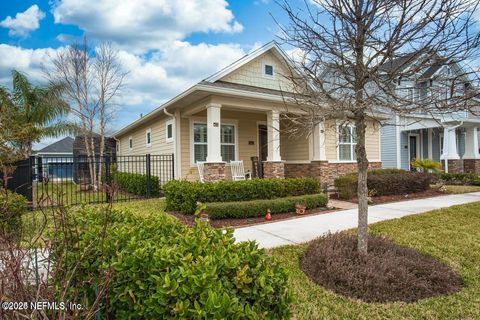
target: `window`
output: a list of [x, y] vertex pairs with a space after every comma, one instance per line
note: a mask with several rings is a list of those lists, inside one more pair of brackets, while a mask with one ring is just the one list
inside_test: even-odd
[[354, 161], [356, 158], [355, 148], [356, 146], [356, 130], [354, 126], [348, 125], [338, 126], [339, 138], [339, 144], [338, 159], [341, 161]]
[[194, 164], [198, 161], [204, 161], [206, 160], [207, 152], [207, 125], [203, 123], [194, 123], [193, 128], [193, 132], [194, 140], [193, 138], [194, 148], [193, 152], [194, 156]]
[[151, 129], [147, 129], [149, 130], [146, 130], [145, 141], [146, 141], [146, 145], [147, 147], [151, 147]]
[[[236, 159], [236, 148], [235, 125], [229, 124], [221, 125], [220, 133], [221, 151], [222, 161], [229, 162]], [[207, 153], [207, 125], [204, 123], [193, 123], [193, 160], [195, 164], [198, 161], [206, 161]]]
[[129, 150], [132, 150], [133, 148], [133, 140], [131, 136], [130, 135], [128, 142], [129, 146]]
[[166, 122], [166, 142], [172, 142], [173, 140], [173, 121], [171, 120]]
[[226, 162], [234, 161], [235, 159], [235, 129], [234, 125], [222, 125], [221, 128], [221, 152], [222, 160]]
[[264, 64], [264, 75], [271, 77], [275, 76], [274, 75], [274, 73], [273, 66], [268, 64]]

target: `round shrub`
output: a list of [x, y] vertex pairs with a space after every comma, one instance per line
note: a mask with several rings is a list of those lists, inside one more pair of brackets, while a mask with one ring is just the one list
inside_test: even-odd
[[463, 283], [459, 275], [446, 265], [432, 257], [422, 254], [413, 248], [403, 247], [386, 238], [370, 236], [368, 240], [369, 248], [367, 255], [360, 255], [357, 249], [357, 237], [344, 233], [337, 233], [324, 236], [312, 242], [305, 252], [301, 260], [301, 268], [312, 281], [339, 294], [369, 302], [387, 302], [400, 301], [411, 302], [421, 299], [450, 294], [461, 290]]
[[[186, 227], [170, 217], [160, 214], [138, 217], [126, 211], [114, 211], [110, 214], [104, 209], [82, 209], [75, 214], [76, 220], [71, 224], [80, 234], [70, 245], [71, 257], [63, 262], [71, 266], [82, 258], [82, 264], [73, 275], [74, 285], [85, 287], [83, 294], [91, 304], [94, 298], [94, 284], [99, 282], [107, 270], [113, 270], [108, 306], [109, 316], [116, 319], [281, 319], [290, 317], [289, 305], [292, 300], [286, 270], [253, 242], [235, 244], [232, 230], [217, 230], [198, 220], [196, 227]], [[105, 233], [105, 238], [100, 242], [101, 227], [106, 218], [111, 221]]]
[[21, 218], [23, 214], [27, 212], [28, 208], [27, 203], [27, 199], [23, 196], [0, 187], [0, 229], [3, 234], [7, 233], [9, 234], [13, 232], [18, 233], [21, 228]]

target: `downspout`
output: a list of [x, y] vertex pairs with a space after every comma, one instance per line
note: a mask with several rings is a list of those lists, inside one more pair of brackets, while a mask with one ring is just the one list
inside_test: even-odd
[[[451, 130], [455, 134], [455, 129], [463, 125], [464, 121], [461, 121], [460, 124], [457, 125], [449, 128], [447, 128], [447, 130]], [[449, 173], [448, 166], [448, 159], [444, 159], [445, 163], [445, 172], [448, 173]], [[447, 141], [446, 146], [446, 154], [450, 153], [449, 152], [448, 148], [449, 144], [449, 141]], [[446, 140], [444, 136], [444, 145]], [[450, 138], [450, 132], [448, 138], [449, 140]], [[445, 152], [445, 147], [444, 149], [444, 154]]]

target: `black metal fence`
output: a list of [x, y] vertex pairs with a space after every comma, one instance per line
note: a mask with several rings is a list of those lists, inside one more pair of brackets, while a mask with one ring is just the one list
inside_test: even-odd
[[154, 155], [148, 155], [124, 156], [107, 156], [94, 158], [83, 156], [58, 157], [52, 156], [34, 157], [17, 162], [15, 171], [7, 179], [7, 188], [23, 195], [30, 201], [32, 207], [43, 207], [63, 205], [71, 205], [125, 201], [144, 198], [157, 197], [162, 195], [161, 189], [164, 184], [174, 178], [174, 154]]

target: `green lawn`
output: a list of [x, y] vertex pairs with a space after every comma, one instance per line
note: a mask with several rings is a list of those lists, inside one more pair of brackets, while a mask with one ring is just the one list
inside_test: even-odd
[[104, 202], [107, 197], [103, 191], [95, 192], [91, 190], [87, 191], [81, 191], [79, 185], [69, 181], [58, 182], [54, 181], [50, 181], [47, 183], [34, 183], [33, 188], [34, 205], [45, 206], [61, 203], [65, 205], [99, 202]]
[[447, 297], [425, 299], [414, 303], [402, 303], [370, 304], [354, 300], [335, 294], [316, 285], [307, 278], [299, 268], [299, 259], [307, 245], [289, 246], [278, 248], [271, 251], [290, 271], [290, 281], [297, 300], [292, 307], [296, 319], [480, 319], [480, 202], [472, 204], [457, 206], [446, 209], [432, 211], [427, 213], [379, 223], [370, 227], [371, 234], [384, 235], [394, 239], [398, 244], [414, 247], [422, 252], [433, 255], [448, 264], [455, 270], [460, 273], [465, 283], [464, 289], [459, 293]]
[[480, 192], [480, 186], [456, 185], [445, 185], [445, 187], [447, 191], [447, 193], [452, 194], [468, 193], [473, 192]]

